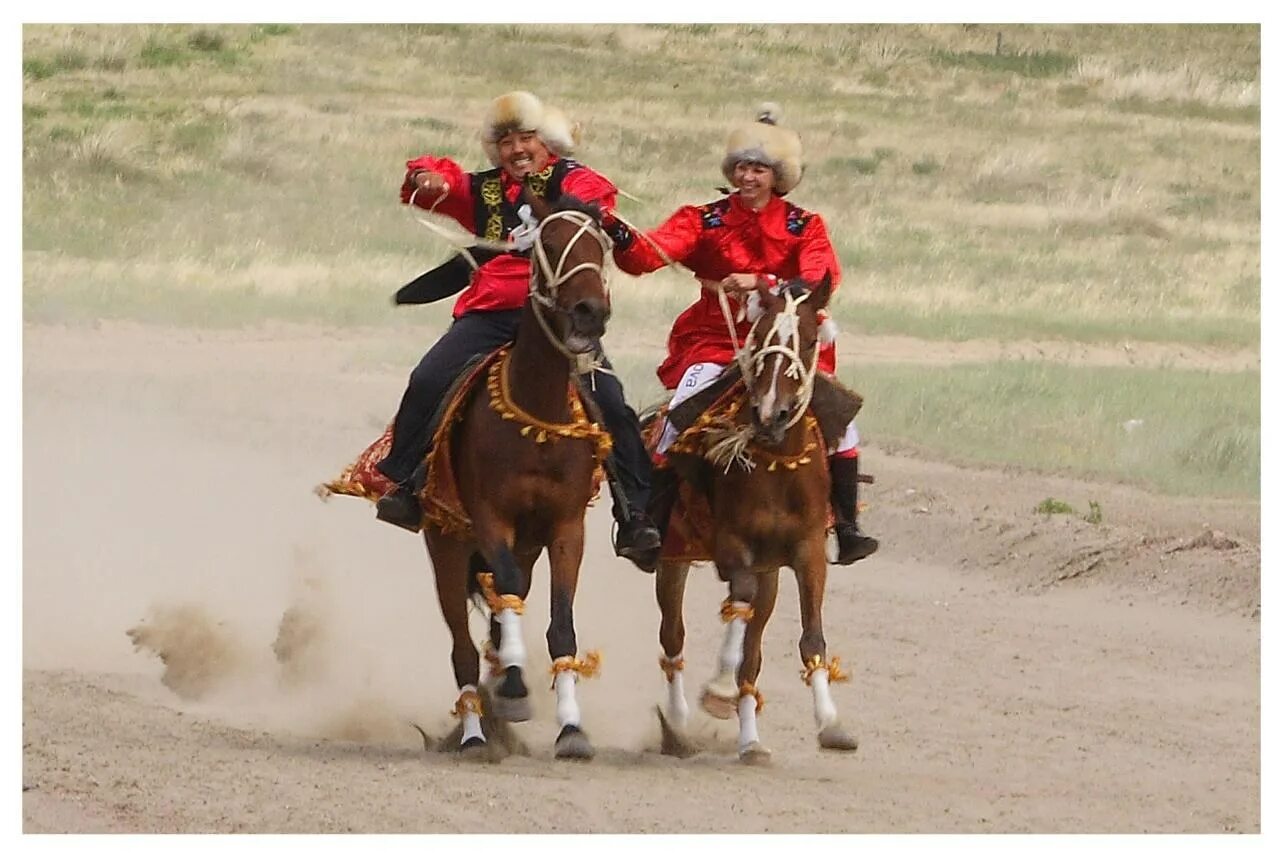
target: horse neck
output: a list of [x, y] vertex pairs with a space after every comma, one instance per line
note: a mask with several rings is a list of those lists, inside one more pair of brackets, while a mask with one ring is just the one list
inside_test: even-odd
[[520, 409], [542, 420], [554, 423], [566, 423], [570, 416], [567, 391], [570, 374], [569, 360], [552, 345], [534, 314], [532, 302], [526, 301], [508, 364], [509, 389], [512, 400]]

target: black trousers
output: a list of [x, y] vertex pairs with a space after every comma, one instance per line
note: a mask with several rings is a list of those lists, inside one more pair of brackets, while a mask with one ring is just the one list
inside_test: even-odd
[[[490, 352], [515, 339], [522, 309], [468, 313], [456, 319], [436, 343], [431, 347], [411, 374], [396, 417], [392, 445], [387, 457], [378, 465], [379, 471], [397, 483], [408, 482], [428, 451], [432, 437], [428, 430], [430, 419], [449, 387], [470, 359]], [[594, 395], [615, 445], [607, 464], [612, 470], [611, 487], [621, 489], [632, 512], [644, 510], [649, 500], [651, 461], [642, 443], [637, 414], [626, 402], [622, 385], [616, 377], [597, 371], [594, 375]], [[615, 496], [612, 513], [621, 523], [626, 517]], [[586, 387], [591, 388], [591, 378], [584, 378]]]

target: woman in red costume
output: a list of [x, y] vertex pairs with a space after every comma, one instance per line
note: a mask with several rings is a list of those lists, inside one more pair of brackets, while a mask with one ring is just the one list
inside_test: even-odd
[[[830, 274], [833, 288], [840, 282], [840, 266], [822, 218], [783, 199], [800, 182], [803, 171], [799, 136], [776, 125], [777, 106], [763, 105], [755, 122], [733, 130], [728, 139], [721, 171], [735, 189], [724, 198], [704, 205], [682, 207], [660, 226], [640, 237], [620, 222], [611, 223], [610, 232], [615, 241], [614, 259], [621, 270], [637, 276], [677, 262], [692, 271], [702, 287], [699, 298], [677, 318], [669, 336], [667, 357], [657, 371], [665, 387], [674, 390], [673, 406], [718, 376], [734, 360], [734, 344], [715, 290], [721, 285], [727, 293], [738, 294], [798, 278], [815, 284]], [[831, 498], [839, 547], [838, 563], [849, 564], [875, 553], [879, 541], [860, 532], [857, 521], [858, 432], [851, 420], [844, 436], [828, 457], [832, 483]], [[664, 467], [654, 471], [652, 486], [657, 525], [665, 529], [676, 485], [674, 470]], [[834, 322], [826, 317], [820, 329], [819, 370], [835, 373]], [[669, 424], [657, 448], [661, 457], [677, 437]], [[737, 324], [737, 341], [744, 341], [751, 325], [745, 318]], [[737, 317], [737, 299], [729, 300]]]

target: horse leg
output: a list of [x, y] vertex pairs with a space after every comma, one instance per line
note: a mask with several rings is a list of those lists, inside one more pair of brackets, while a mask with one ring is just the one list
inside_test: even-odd
[[742, 760], [750, 764], [763, 764], [769, 761], [770, 751], [761, 745], [757, 728], [757, 716], [764, 702], [756, 686], [762, 663], [762, 647], [763, 631], [775, 607], [778, 588], [778, 570], [774, 570], [755, 576], [757, 588], [752, 601], [752, 612], [746, 627], [742, 648], [742, 660], [737, 672], [738, 694], [737, 708], [739, 719], [739, 755]]
[[738, 708], [738, 689], [737, 672], [742, 662], [743, 638], [752, 613], [751, 603], [757, 593], [758, 581], [745, 562], [745, 546], [738, 548], [718, 549], [716, 564], [721, 578], [729, 581], [729, 595], [722, 604], [720, 615], [725, 625], [725, 633], [721, 647], [717, 674], [703, 686], [700, 702], [704, 710], [713, 717], [729, 720]]
[[522, 570], [511, 549], [514, 531], [491, 518], [484, 520], [476, 518], [474, 522], [475, 530], [487, 532], [479, 544], [480, 553], [492, 575], [491, 588], [482, 583], [491, 611], [499, 625], [498, 660], [503, 676], [493, 696], [495, 717], [511, 722], [526, 721], [532, 716], [527, 687], [523, 678], [523, 669], [526, 663], [526, 651], [522, 639], [521, 618], [524, 608], [523, 592], [527, 589]]
[[838, 668], [838, 659], [828, 660], [822, 625], [822, 613], [827, 567], [824, 538], [816, 538], [802, 546], [802, 552], [794, 566], [798, 583], [802, 629], [799, 645], [800, 655], [805, 668], [803, 679], [813, 692], [814, 712], [820, 748], [833, 750], [856, 750], [858, 743], [856, 738], [841, 727], [830, 690], [830, 683], [848, 678]]
[[452, 662], [456, 683], [460, 693], [453, 712], [461, 721], [461, 749], [465, 755], [482, 755], [486, 744], [480, 721], [483, 710], [477, 687], [479, 683], [479, 654], [471, 638], [467, 616], [467, 581], [468, 549], [465, 545], [430, 528], [424, 533], [435, 577], [437, 594], [442, 613], [452, 636]]
[[557, 697], [557, 719], [561, 729], [555, 743], [554, 754], [557, 759], [590, 760], [594, 755], [594, 749], [581, 726], [581, 712], [576, 699], [576, 684], [580, 670], [590, 675], [594, 670], [583, 671], [583, 663], [578, 660], [576, 634], [573, 621], [573, 605], [584, 546], [584, 533], [581, 519], [557, 528], [548, 547], [551, 578], [550, 621], [546, 636], [554, 677], [554, 687]]
[[685, 636], [685, 629], [683, 617], [683, 601], [689, 567], [687, 563], [661, 563], [658, 568], [655, 589], [661, 615], [659, 638], [664, 654], [659, 663], [666, 677], [668, 687], [665, 717], [669, 723], [679, 729], [683, 729], [689, 718], [689, 709], [685, 698], [683, 680], [684, 661], [682, 653]]
[[667, 700], [665, 710], [660, 704], [657, 709], [661, 732], [661, 750], [663, 754], [685, 758], [697, 752], [684, 733], [689, 715], [689, 708], [685, 697], [683, 679], [684, 660], [682, 654], [685, 635], [683, 616], [683, 601], [689, 564], [660, 562], [657, 569], [656, 594], [661, 613], [660, 640], [664, 655], [658, 660], [667, 680]]
[[[483, 679], [485, 686], [493, 693], [504, 675], [498, 652], [501, 642], [501, 626], [496, 613], [491, 613], [489, 619], [489, 637], [482, 651], [487, 667], [487, 671]], [[532, 570], [541, 550], [516, 553], [517, 562], [521, 569], [523, 584], [520, 593], [521, 598], [527, 600], [532, 580]]]

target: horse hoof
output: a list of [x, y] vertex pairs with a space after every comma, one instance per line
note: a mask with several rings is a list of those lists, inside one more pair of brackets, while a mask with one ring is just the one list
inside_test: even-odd
[[509, 722], [521, 722], [529, 720], [532, 716], [531, 706], [528, 699], [528, 691], [519, 666], [512, 665], [507, 668], [500, 684], [493, 695], [493, 711], [496, 718]]
[[744, 764], [756, 766], [762, 766], [771, 764], [772, 753], [757, 741], [753, 741], [739, 750], [739, 755], [740, 759]]
[[493, 715], [496, 719], [512, 723], [524, 722], [530, 720], [532, 716], [531, 706], [528, 697], [510, 698], [495, 694], [493, 698], [492, 709]]
[[595, 751], [585, 733], [579, 728], [573, 725], [566, 725], [562, 730], [555, 743], [554, 756], [558, 759], [585, 761], [592, 759], [595, 755]]
[[689, 742], [683, 731], [683, 727], [674, 726], [668, 719], [661, 706], [655, 706], [655, 710], [658, 716], [661, 730], [661, 754], [684, 759], [694, 755], [699, 751]]
[[464, 760], [476, 762], [485, 762], [490, 760], [490, 753], [487, 742], [483, 738], [476, 736], [472, 736], [464, 741], [461, 745], [459, 752], [459, 756]]
[[858, 747], [857, 737], [845, 731], [838, 723], [833, 723], [820, 731], [818, 735], [819, 744], [822, 749], [840, 751], [855, 751]]
[[736, 714], [738, 706], [738, 685], [731, 674], [706, 683], [703, 687], [700, 699], [700, 704], [706, 713], [713, 717], [724, 720], [729, 719]]

